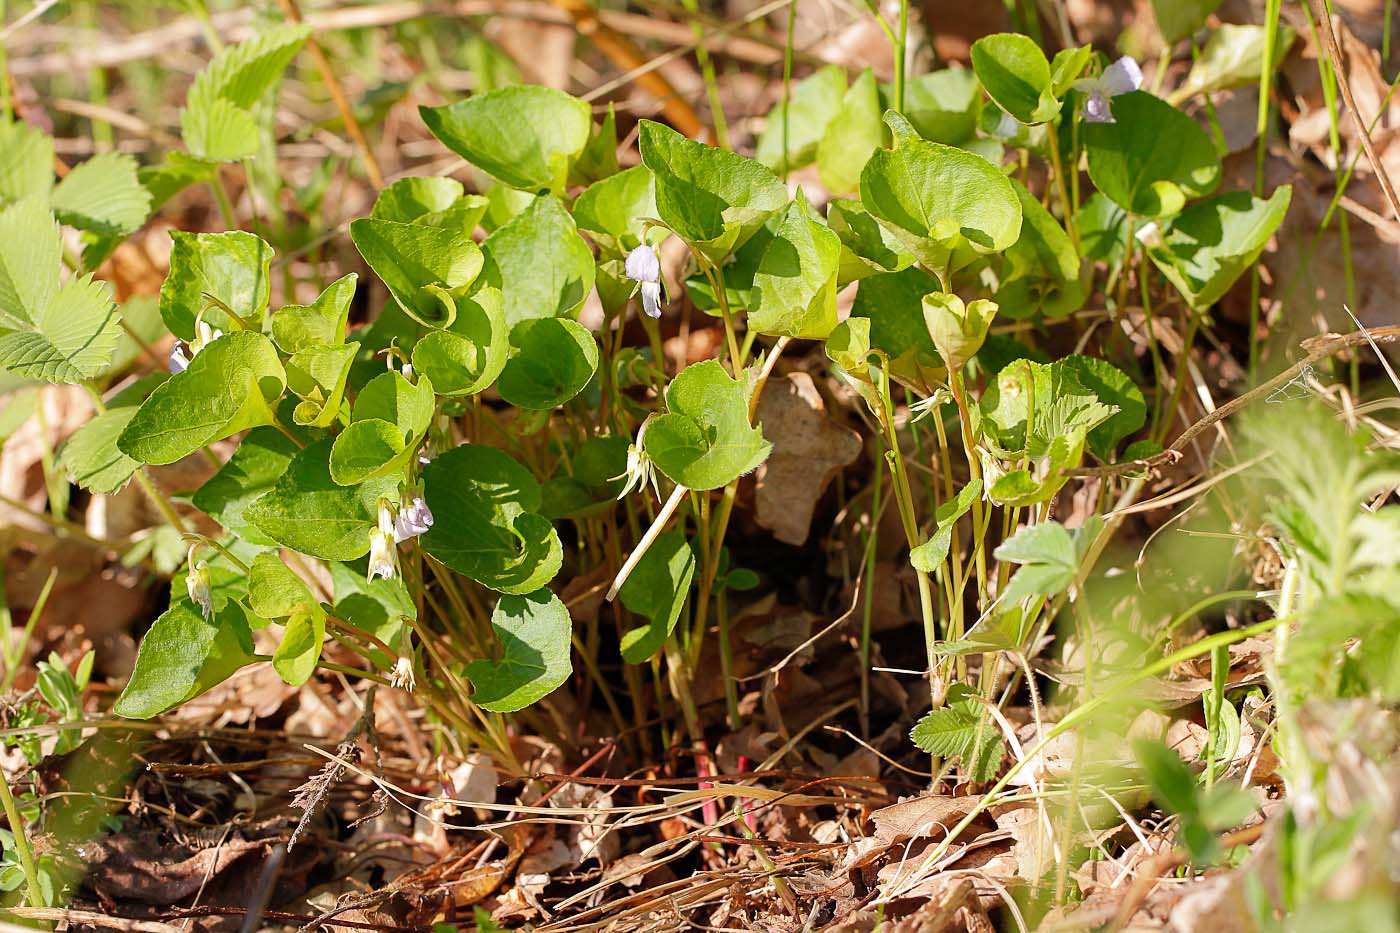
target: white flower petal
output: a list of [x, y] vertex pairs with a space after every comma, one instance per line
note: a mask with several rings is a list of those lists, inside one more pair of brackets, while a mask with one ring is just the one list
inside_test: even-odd
[[642, 244], [630, 252], [626, 258], [625, 265], [625, 273], [628, 278], [642, 283], [657, 283], [660, 279], [660, 267], [659, 258], [655, 250], [650, 246]]
[[644, 312], [650, 317], [654, 319], [661, 317], [661, 287], [659, 282], [642, 282], [640, 290]]
[[177, 374], [185, 371], [189, 365], [190, 359], [178, 344], [171, 349], [169, 357], [169, 371], [173, 374]]
[[1129, 56], [1123, 56], [1107, 68], [1100, 79], [1102, 91], [1110, 97], [1128, 93], [1139, 89], [1143, 82], [1143, 74], [1137, 62]]
[[1138, 230], [1135, 235], [1138, 242], [1147, 247], [1153, 248], [1162, 246], [1164, 242], [1162, 233], [1157, 223], [1154, 221], [1146, 224]]

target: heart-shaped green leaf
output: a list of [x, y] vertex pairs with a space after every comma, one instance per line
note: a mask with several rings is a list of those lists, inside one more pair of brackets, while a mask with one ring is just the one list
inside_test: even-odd
[[1051, 65], [1037, 43], [1028, 36], [1012, 33], [1000, 33], [979, 38], [971, 46], [971, 58], [976, 75], [991, 98], [1004, 110], [1022, 124], [1034, 125], [1052, 120], [1059, 114], [1060, 104], [1054, 91]]
[[1009, 181], [996, 166], [969, 152], [918, 138], [904, 118], [892, 112], [885, 115], [898, 140], [896, 149], [876, 151], [861, 174], [861, 200], [866, 209], [893, 232], [925, 265], [933, 269], [955, 271], [982, 254], [1005, 250], [1015, 242], [1021, 231], [1021, 208]]
[[695, 554], [682, 532], [668, 531], [657, 537], [637, 564], [619, 592], [619, 597], [627, 610], [648, 620], [649, 624], [624, 632], [621, 639], [621, 654], [627, 662], [637, 664], [645, 662], [660, 649], [674, 628], [689, 595], [696, 564]]
[[838, 276], [838, 287], [876, 274], [900, 271], [914, 263], [914, 257], [901, 242], [863, 208], [859, 201], [851, 199], [836, 199], [829, 202], [827, 208], [828, 225], [841, 241], [841, 255]]
[[412, 318], [428, 327], [449, 327], [456, 313], [456, 294], [466, 290], [482, 271], [483, 259], [481, 250], [466, 230], [427, 226], [366, 218], [351, 223], [351, 238], [362, 257], [386, 286], [402, 310]]
[[217, 685], [243, 666], [255, 660], [251, 629], [245, 610], [237, 601], [227, 601], [217, 613], [206, 619], [195, 605], [187, 599], [180, 599], [155, 621], [141, 643], [132, 675], [113, 708], [115, 714], [134, 719], [147, 719], [189, 700]]
[[504, 319], [503, 302], [499, 289], [481, 285], [469, 295], [458, 299], [455, 319], [449, 328], [430, 332], [417, 341], [412, 352], [412, 368], [431, 379], [435, 391], [444, 396], [458, 396], [475, 394], [489, 387], [497, 378], [506, 364], [509, 350], [508, 329]]
[[816, 150], [816, 159], [822, 184], [829, 192], [839, 195], [857, 191], [861, 171], [871, 155], [884, 144], [885, 130], [881, 117], [883, 110], [877, 81], [871, 69], [866, 69], [855, 80], [842, 98], [840, 107], [827, 125]]
[[420, 538], [423, 548], [438, 561], [494, 590], [518, 595], [533, 592], [550, 581], [562, 566], [562, 547], [550, 521], [538, 512], [542, 504], [540, 486], [531, 473], [504, 452], [486, 446], [466, 444], [447, 451], [423, 468], [424, 497], [435, 518], [434, 526]]
[[562, 192], [572, 163], [583, 152], [590, 139], [592, 116], [587, 104], [559, 90], [533, 85], [521, 85], [502, 88], [443, 107], [420, 107], [419, 113], [431, 132], [453, 152], [509, 186], [534, 191], [545, 189]]
[[793, 86], [788, 104], [780, 102], [770, 112], [763, 130], [758, 137], [755, 155], [757, 160], [780, 174], [787, 174], [814, 162], [819, 142], [841, 108], [847, 86], [845, 69], [835, 65], [826, 65]]
[[655, 177], [657, 213], [667, 226], [714, 262], [721, 263], [788, 201], [785, 187], [775, 174], [760, 162], [692, 140], [657, 122], [642, 120], [640, 125], [639, 148], [643, 162]]
[[329, 284], [310, 305], [286, 305], [272, 316], [272, 335], [278, 347], [285, 353], [291, 354], [316, 347], [334, 347], [344, 343], [350, 306], [355, 293], [358, 277], [356, 273], [350, 273]]
[[[655, 189], [652, 173], [644, 166], [635, 166], [593, 184], [579, 195], [573, 206], [573, 217], [579, 229], [586, 231], [606, 251], [618, 257], [624, 256], [641, 243], [644, 235], [644, 220], [657, 217]], [[655, 241], [665, 234], [658, 230], [649, 239]]]
[[922, 299], [925, 294], [942, 290], [938, 280], [920, 268], [913, 266], [896, 273], [874, 275], [860, 280], [850, 319], [864, 318], [869, 320], [869, 339], [871, 347], [881, 351], [890, 359], [890, 374], [919, 386], [937, 383], [945, 365], [935, 348], [923, 317]]
[[87, 276], [71, 278], [60, 284], [61, 248], [59, 228], [39, 195], [32, 195], [0, 212], [0, 367], [20, 375], [51, 382], [75, 383], [97, 376], [108, 366], [118, 343], [119, 319], [106, 284]]
[[263, 618], [284, 621], [285, 631], [272, 660], [273, 668], [284, 681], [293, 686], [299, 686], [310, 678], [320, 658], [326, 625], [325, 611], [311, 593], [304, 581], [288, 568], [276, 553], [265, 552], [258, 555], [250, 567], [248, 578], [248, 602], [253, 611]]
[[1257, 85], [1267, 54], [1275, 70], [1285, 59], [1295, 37], [1293, 30], [1285, 25], [1280, 25], [1270, 50], [1268, 27], [1261, 25], [1242, 25], [1225, 23], [1212, 30], [1182, 85], [1172, 96], [1178, 102], [1196, 94], [1207, 94], [1243, 85]]
[[374, 219], [403, 223], [412, 223], [425, 216], [438, 214], [451, 208], [465, 193], [462, 184], [454, 179], [443, 176], [423, 176], [398, 179], [381, 190], [377, 196], [369, 216]]
[[1166, 102], [1146, 92], [1138, 91], [1113, 97], [1110, 104], [1115, 122], [1086, 124], [1083, 129], [1088, 156], [1088, 173], [1098, 190], [1131, 213], [1146, 217], [1160, 217], [1181, 211], [1187, 198], [1207, 195], [1220, 184], [1221, 161], [1209, 136], [1195, 121]]
[[521, 409], [548, 410], [563, 404], [578, 394], [590, 381], [598, 366], [598, 345], [591, 332], [575, 321], [559, 318], [522, 321], [511, 334], [512, 356], [500, 375], [497, 387], [503, 399]]
[[246, 434], [228, 461], [194, 493], [192, 500], [195, 506], [217, 521], [228, 532], [257, 545], [271, 545], [275, 543], [246, 518], [245, 512], [252, 503], [271, 489], [287, 470], [298, 450], [294, 442], [272, 426], [256, 427]]
[[1285, 218], [1291, 199], [1291, 186], [1282, 185], [1266, 200], [1254, 197], [1246, 192], [1232, 192], [1193, 205], [1174, 220], [1162, 246], [1147, 250], [1155, 264], [1182, 294], [1193, 309], [1203, 312], [1217, 302], [1257, 259]]
[[398, 477], [382, 477], [357, 486], [343, 486], [333, 481], [330, 471], [331, 439], [325, 439], [299, 451], [271, 490], [245, 510], [246, 518], [276, 543], [307, 555], [328, 560], [355, 560], [368, 552], [371, 531], [376, 525], [379, 499], [397, 496]]
[[303, 400], [294, 408], [293, 419], [299, 425], [315, 427], [327, 427], [336, 420], [340, 413], [348, 377], [360, 347], [358, 342], [331, 346], [315, 346], [293, 353], [286, 366], [288, 388]]
[[492, 614], [491, 623], [500, 645], [500, 660], [479, 659], [469, 663], [466, 672], [474, 687], [472, 699], [477, 705], [494, 712], [514, 712], [541, 700], [565, 682], [573, 671], [570, 658], [572, 622], [567, 609], [554, 593], [541, 589], [525, 595], [502, 596]]
[[169, 273], [160, 290], [160, 313], [170, 332], [187, 342], [196, 338], [195, 323], [200, 314], [213, 327], [228, 332], [238, 325], [222, 311], [221, 305], [230, 308], [251, 327], [258, 327], [269, 302], [269, 270], [274, 253], [260, 237], [241, 231], [218, 233], [190, 233], [173, 230]]
[[748, 327], [762, 334], [824, 340], [837, 324], [836, 295], [842, 242], [816, 215], [801, 190], [778, 219], [754, 278], [753, 300], [748, 313]]
[[435, 408], [434, 390], [430, 379], [421, 375], [415, 385], [398, 372], [386, 371], [369, 382], [360, 392], [353, 407], [350, 424], [335, 438], [329, 462], [330, 475], [340, 485], [351, 486], [399, 471], [413, 455], [431, 423]]
[[574, 220], [557, 197], [541, 196], [489, 237], [482, 246], [488, 261], [485, 281], [502, 291], [504, 316], [509, 328], [525, 320], [555, 317], [576, 317], [594, 283], [595, 265], [592, 252], [579, 234]]
[[141, 463], [158, 464], [172, 463], [216, 441], [256, 426], [274, 424], [274, 407], [286, 384], [286, 375], [275, 349], [265, 336], [241, 330], [215, 340], [194, 357], [185, 371], [177, 374], [158, 387], [144, 403], [117, 440], [120, 450]]
[[767, 458], [772, 446], [764, 439], [760, 428], [749, 424], [749, 386], [731, 378], [716, 360], [709, 360], [688, 366], [672, 380], [666, 391], [667, 413], [652, 420], [645, 437], [645, 449], [659, 470], [677, 484], [698, 490], [720, 488], [755, 468]]
[[906, 84], [904, 114], [918, 135], [931, 142], [962, 146], [974, 136], [982, 109], [983, 98], [979, 82], [973, 70], [962, 68], [936, 70], [911, 79]]

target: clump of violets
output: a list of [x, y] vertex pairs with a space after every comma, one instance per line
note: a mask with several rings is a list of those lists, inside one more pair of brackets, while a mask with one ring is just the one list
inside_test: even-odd
[[661, 270], [659, 257], [654, 247], [643, 243], [629, 253], [625, 261], [625, 273], [628, 278], [639, 283], [643, 310], [650, 318], [659, 318], [661, 313], [662, 288], [661, 283]]
[[1111, 108], [1111, 98], [1138, 90], [1143, 84], [1143, 76], [1137, 61], [1125, 55], [1113, 63], [1098, 76], [1075, 81], [1074, 88], [1087, 95], [1083, 111], [1084, 120], [1093, 123], [1116, 123]]

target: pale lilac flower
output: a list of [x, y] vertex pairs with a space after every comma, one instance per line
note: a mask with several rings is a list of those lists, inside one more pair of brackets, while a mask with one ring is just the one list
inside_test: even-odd
[[395, 519], [394, 528], [394, 542], [400, 543], [427, 532], [433, 527], [434, 519], [431, 511], [422, 497], [415, 496], [407, 506], [401, 507]]
[[1024, 126], [1008, 113], [1003, 112], [996, 130], [995, 135], [999, 137], [1008, 139], [1015, 136]]
[[654, 248], [644, 243], [631, 251], [625, 259], [625, 273], [627, 277], [640, 283], [640, 290], [644, 313], [653, 318], [659, 318], [661, 313], [661, 286], [660, 281], [661, 271], [659, 258]]
[[177, 342], [171, 349], [169, 357], [169, 370], [172, 375], [184, 372], [187, 368], [190, 362], [190, 358], [185, 352], [183, 345]]
[[1123, 56], [1096, 77], [1081, 79], [1075, 82], [1074, 87], [1087, 95], [1083, 113], [1087, 122], [1098, 123], [1115, 123], [1110, 104], [1111, 98], [1137, 90], [1141, 87], [1143, 80], [1142, 72], [1136, 61], [1128, 56]]
[[392, 510], [387, 502], [381, 502], [378, 511], [378, 526], [370, 532], [370, 550], [367, 579], [371, 581], [377, 577], [381, 577], [387, 580], [393, 579], [397, 571], [397, 552], [395, 546], [395, 520]]
[[203, 560], [195, 561], [197, 545], [191, 547], [188, 555], [187, 592], [191, 601], [200, 607], [203, 616], [206, 620], [211, 616], [213, 609], [210, 578], [207, 562]]

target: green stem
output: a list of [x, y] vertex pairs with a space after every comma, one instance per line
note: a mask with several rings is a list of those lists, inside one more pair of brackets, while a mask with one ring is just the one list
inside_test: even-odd
[[895, 45], [895, 61], [894, 110], [902, 114], [904, 110], [905, 92], [905, 74], [906, 70], [909, 5], [908, 0], [900, 0], [897, 38]]
[[699, 12], [697, 0], [682, 0], [683, 6], [692, 17], [691, 28], [697, 40], [695, 51], [697, 61], [700, 65], [714, 124], [717, 145], [723, 149], [730, 149], [726, 118], [716, 79], [714, 66], [705, 44], [705, 29], [698, 18]]
[[26, 895], [31, 906], [40, 907], [49, 906], [43, 897], [37, 867], [27, 835], [24, 823], [7, 778], [0, 774], [0, 799], [13, 836], [25, 881]]

